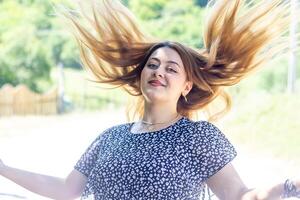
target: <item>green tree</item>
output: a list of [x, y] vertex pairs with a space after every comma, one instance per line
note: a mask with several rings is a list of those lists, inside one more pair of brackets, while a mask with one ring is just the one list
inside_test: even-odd
[[180, 1], [154, 0], [156, 1], [148, 0], [130, 0], [129, 4], [130, 8], [138, 18], [143, 26], [144, 30], [158, 38], [177, 41], [186, 44], [196, 47], [200, 48], [203, 46], [202, 35], [203, 21], [204, 11], [192, 1]]
[[[36, 91], [42, 90], [39, 86], [39, 82], [43, 81], [50, 82], [50, 75], [51, 67], [55, 67], [59, 62], [69, 66], [74, 66], [78, 68], [80, 66], [77, 60], [79, 53], [71, 36], [63, 26], [62, 20], [57, 17], [51, 3], [40, 0], [13, 0], [0, 2], [0, 87], [6, 83], [10, 83], [14, 85], [21, 83], [28, 85], [32, 89]], [[52, 0], [54, 4], [62, 1], [59, 0]]]
[[30, 7], [20, 4], [15, 1], [6, 1], [0, 4], [0, 13], [6, 17], [0, 17], [1, 30], [0, 28], [0, 76], [1, 74], [0, 85], [6, 83], [10, 83], [14, 84], [23, 83], [27, 85], [32, 89], [37, 91], [39, 89], [36, 82], [41, 79], [49, 79], [49, 74], [51, 63], [47, 54], [46, 48], [43, 44], [42, 39], [38, 34], [42, 29], [47, 28], [47, 23], [41, 23], [41, 14], [38, 7]]
[[139, 17], [139, 19], [143, 20], [158, 19], [162, 17], [164, 8], [169, 1], [167, 0], [130, 0], [129, 2], [129, 6], [131, 10], [132, 11], [136, 14], [135, 15]]

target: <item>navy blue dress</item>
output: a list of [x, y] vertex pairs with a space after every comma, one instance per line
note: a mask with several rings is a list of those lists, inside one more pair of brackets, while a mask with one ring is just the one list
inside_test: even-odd
[[221, 169], [236, 156], [236, 152], [233, 146], [219, 129], [214, 125], [206, 121], [193, 121], [184, 117], [172, 125], [159, 131], [140, 133], [135, 133], [129, 132], [133, 123], [127, 123], [114, 126], [106, 130], [97, 137], [81, 157], [74, 167], [77, 170], [87, 177], [87, 182], [81, 199], [112, 200], [139, 200], [143, 199], [152, 200], [195, 200], [204, 199], [205, 191], [205, 181]]

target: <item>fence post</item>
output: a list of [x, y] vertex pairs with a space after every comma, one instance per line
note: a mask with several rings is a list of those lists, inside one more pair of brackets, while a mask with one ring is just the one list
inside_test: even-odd
[[62, 62], [59, 62], [57, 66], [58, 66], [58, 74], [59, 72], [58, 79], [58, 113], [60, 114], [64, 112], [64, 71], [64, 67]]
[[296, 77], [296, 68], [297, 62], [296, 58], [297, 37], [296, 33], [297, 28], [296, 11], [298, 4], [297, 0], [290, 0], [291, 2], [291, 16], [290, 33], [290, 55], [289, 59], [288, 76], [287, 89], [288, 93], [294, 93], [296, 89], [295, 87]]

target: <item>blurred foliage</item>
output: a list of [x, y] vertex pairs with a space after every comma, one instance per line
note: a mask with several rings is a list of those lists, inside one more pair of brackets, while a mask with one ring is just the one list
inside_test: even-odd
[[201, 38], [202, 32], [204, 16], [204, 11], [192, 1], [181, 1], [155, 0], [129, 0], [129, 7], [140, 20], [144, 30], [156, 37], [161, 39], [168, 40], [174, 40], [194, 47], [201, 48], [203, 45], [202, 36]]
[[38, 33], [43, 30], [46, 30], [50, 25], [43, 17], [40, 11], [43, 8], [38, 5], [32, 6], [26, 6], [26, 3], [22, 4], [14, 1], [6, 1], [0, 4], [0, 14], [1, 12], [0, 22], [1, 26], [0, 31], [0, 64], [1, 68], [0, 75], [0, 84], [8, 82], [15, 84], [21, 83], [25, 83], [33, 89], [37, 89], [36, 81], [39, 79], [48, 79], [51, 63], [47, 54], [47, 49], [41, 41], [43, 38]]
[[10, 83], [14, 85], [21, 83], [28, 85], [33, 91], [41, 91], [39, 84], [42, 81], [51, 82], [49, 74], [52, 67], [54, 67], [60, 62], [69, 66], [79, 67], [78, 62], [74, 59], [77, 54], [75, 50], [76, 48], [74, 42], [70, 42], [71, 37], [66, 30], [63, 30], [62, 22], [55, 16], [52, 4], [41, 0], [21, 0], [17, 1], [6, 1], [0, 2], [0, 67], [0, 86], [6, 83]]

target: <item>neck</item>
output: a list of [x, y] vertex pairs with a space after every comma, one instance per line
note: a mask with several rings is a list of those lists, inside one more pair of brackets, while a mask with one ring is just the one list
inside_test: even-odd
[[166, 122], [172, 120], [176, 118], [179, 114], [176, 109], [176, 106], [170, 107], [170, 105], [166, 106], [167, 105], [153, 105], [145, 103], [144, 109], [145, 107], [144, 114], [142, 120], [146, 122], [151, 123], [153, 124]]

